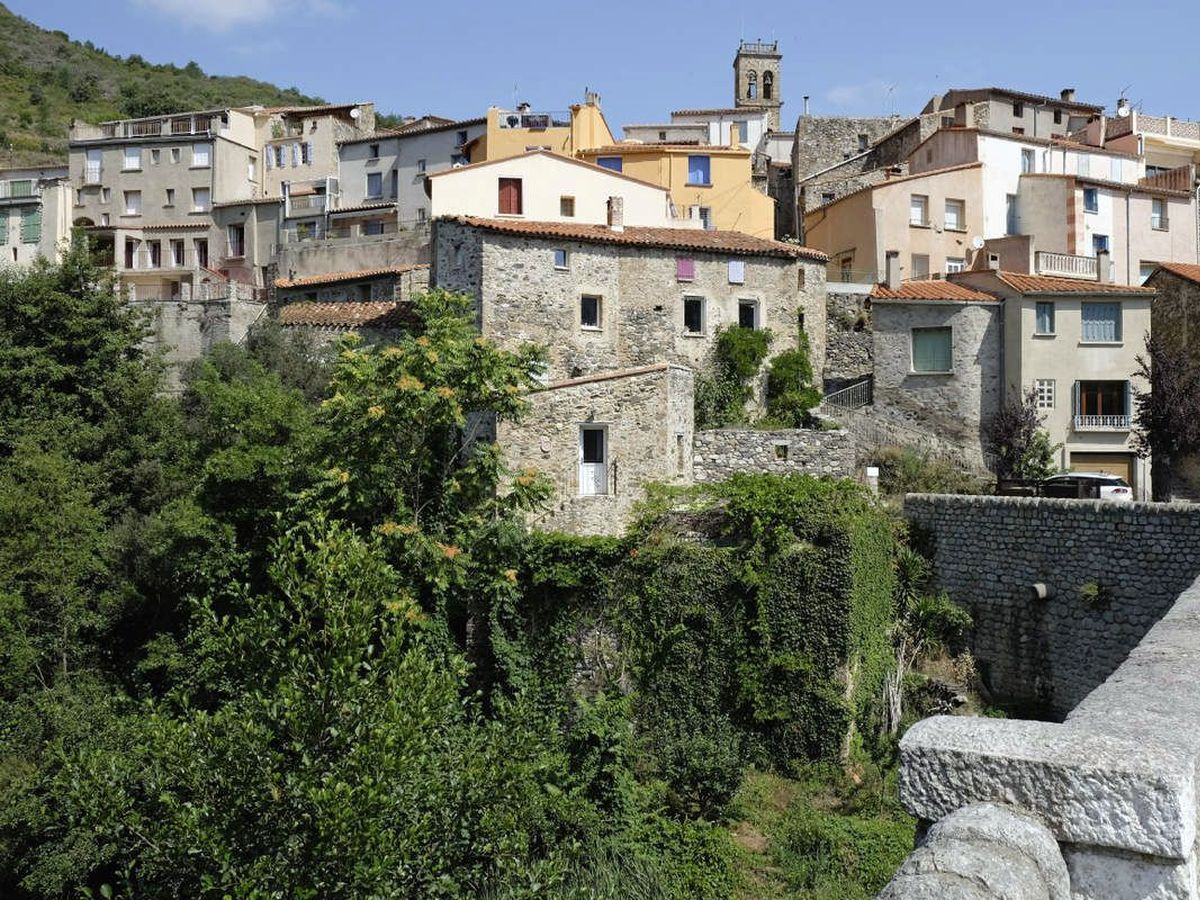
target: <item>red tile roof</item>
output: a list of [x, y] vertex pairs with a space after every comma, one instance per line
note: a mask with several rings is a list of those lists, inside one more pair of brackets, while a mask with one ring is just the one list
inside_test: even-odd
[[510, 163], [514, 160], [535, 156], [543, 156], [551, 158], [558, 162], [584, 167], [594, 173], [598, 170], [603, 176], [617, 178], [668, 193], [668, 189], [662, 185], [640, 179], [599, 166], [595, 163], [586, 161], [539, 147], [514, 156], [482, 161], [426, 174], [426, 181], [456, 174], [465, 171], [471, 171], [486, 167]]
[[870, 295], [873, 300], [918, 300], [941, 301], [996, 302], [998, 298], [990, 294], [956, 283], [938, 279], [905, 280], [895, 289], [888, 288], [884, 283], [875, 285]]
[[298, 302], [285, 305], [279, 311], [278, 318], [281, 325], [351, 329], [359, 327], [388, 328], [398, 328], [412, 325], [416, 320], [409, 303], [396, 301], [348, 302]]
[[1167, 271], [1191, 281], [1200, 284], [1200, 265], [1185, 263], [1167, 261], [1158, 263], [1158, 268]]
[[749, 155], [750, 151], [740, 146], [735, 146], [687, 143], [655, 142], [632, 142], [622, 143], [580, 150], [579, 154], [585, 157], [654, 152], [687, 152], [694, 153], [699, 150], [707, 154], [722, 153], [738, 155]]
[[397, 201], [393, 200], [370, 202], [355, 205], [328, 209], [331, 216], [346, 213], [379, 210], [395, 210], [397, 206]]
[[1033, 275], [1001, 271], [995, 273], [1001, 281], [1022, 294], [1064, 294], [1077, 293], [1150, 294], [1155, 292], [1154, 288], [1099, 282], [1094, 280], [1074, 279], [1052, 276]]
[[410, 264], [405, 265], [349, 271], [333, 272], [291, 279], [277, 278], [274, 282], [275, 287], [281, 289], [293, 289], [297, 288], [338, 283], [394, 275], [404, 274], [411, 271], [429, 268], [428, 264]]
[[620, 232], [603, 225], [594, 225], [513, 220], [500, 220], [461, 216], [444, 219], [492, 232], [520, 236], [540, 237], [596, 243], [735, 255], [803, 258], [818, 262], [828, 262], [828, 256], [821, 251], [797, 245], [756, 237], [735, 231], [627, 226]]
[[339, 146], [377, 142], [391, 138], [412, 136], [459, 129], [486, 124], [486, 116], [462, 120], [448, 120], [444, 123], [429, 124], [418, 126], [414, 123], [376, 132], [370, 135], [343, 140], [338, 142]]

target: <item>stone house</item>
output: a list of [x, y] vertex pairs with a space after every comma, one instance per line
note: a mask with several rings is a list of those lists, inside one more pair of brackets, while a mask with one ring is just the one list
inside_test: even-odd
[[538, 343], [550, 351], [548, 378], [555, 381], [666, 362], [695, 369], [709, 364], [718, 328], [736, 326], [772, 329], [772, 355], [795, 348], [801, 326], [808, 337], [817, 378], [824, 358], [825, 306], [824, 254], [809, 249], [732, 232], [611, 225], [586, 225], [461, 217], [435, 220], [431, 282], [435, 287], [468, 293], [478, 298], [481, 333], [505, 344]]
[[[1196, 365], [1200, 365], [1200, 335], [1194, 334], [1193, 325], [1200, 325], [1200, 265], [1191, 263], [1161, 262], [1147, 280], [1146, 286], [1154, 289], [1156, 293], [1151, 312], [1152, 326], [1150, 331], [1173, 351], [1183, 353]], [[1155, 499], [1186, 499], [1200, 502], [1200, 458], [1190, 456], [1169, 460], [1169, 470], [1160, 471], [1159, 460], [1155, 460], [1154, 475], [1156, 492], [1164, 495]]]
[[398, 301], [410, 299], [412, 294], [427, 289], [429, 268], [428, 264], [402, 264], [393, 266], [359, 270], [327, 272], [317, 275], [276, 278], [273, 283], [273, 306], [284, 307], [295, 302], [334, 303], [373, 301]]
[[920, 280], [876, 285], [871, 294], [874, 413], [878, 417], [927, 434], [961, 452], [974, 467], [982, 467], [985, 461], [982, 439], [983, 425], [1001, 408], [1003, 384], [1003, 303], [996, 295], [944, 280]]
[[0, 265], [28, 265], [40, 256], [54, 262], [59, 258], [61, 246], [70, 238], [72, 201], [67, 166], [0, 169]]

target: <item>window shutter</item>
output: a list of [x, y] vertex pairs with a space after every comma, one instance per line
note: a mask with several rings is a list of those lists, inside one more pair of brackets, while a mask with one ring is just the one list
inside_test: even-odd
[[1132, 416], [1132, 397], [1131, 384], [1128, 380], [1124, 382], [1124, 412], [1125, 416], [1130, 417]]
[[273, 167], [273, 156], [274, 158], [273, 148], [267, 148], [265, 164], [267, 170], [271, 170]]
[[291, 165], [297, 168], [300, 164], [300, 144], [291, 144], [291, 154], [292, 158]]
[[22, 229], [21, 238], [23, 243], [36, 243], [40, 241], [41, 235], [42, 213], [40, 208], [23, 209], [22, 216]]
[[310, 142], [306, 142], [306, 157], [308, 166], [313, 164], [313, 144]]
[[745, 263], [741, 260], [730, 260], [728, 264], [728, 282], [732, 284], [745, 284]]
[[677, 265], [677, 272], [676, 276], [678, 281], [693, 281], [695, 276], [695, 261], [693, 258], [679, 257], [676, 259]]
[[1078, 416], [1082, 414], [1081, 409], [1081, 384], [1078, 380], [1074, 382], [1073, 389], [1073, 415]]
[[0, 210], [0, 244], [7, 244], [9, 239], [8, 235], [9, 231], [9, 218], [7, 210]]

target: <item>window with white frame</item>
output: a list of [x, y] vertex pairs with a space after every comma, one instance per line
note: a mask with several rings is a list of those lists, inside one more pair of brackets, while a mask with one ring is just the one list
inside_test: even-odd
[[200, 143], [192, 145], [192, 167], [201, 168], [206, 168], [211, 166], [211, 145], [206, 143]]
[[914, 194], [910, 196], [910, 225], [921, 226], [926, 226], [929, 224], [928, 219], [928, 195], [923, 195]]
[[602, 314], [602, 297], [595, 295], [582, 295], [580, 302], [580, 324], [583, 329], [601, 330]]
[[1084, 208], [1085, 212], [1093, 213], [1098, 212], [1098, 189], [1094, 188], [1085, 188], [1083, 191]]
[[1035, 404], [1037, 409], [1053, 409], [1055, 406], [1055, 397], [1056, 383], [1054, 379], [1039, 379], [1035, 381]]
[[703, 296], [686, 295], [683, 299], [683, 321], [685, 333], [693, 335], [703, 335], [705, 330], [705, 304]]
[[124, 214], [128, 216], [141, 215], [141, 192], [137, 190], [124, 191]]
[[1166, 202], [1164, 198], [1152, 198], [1151, 203], [1151, 225], [1154, 230], [1168, 230], [1168, 222]]
[[948, 274], [962, 272], [965, 270], [966, 258], [947, 257], [945, 263], [945, 272]]
[[568, 251], [564, 248], [556, 248], [554, 251], [554, 269], [564, 271], [569, 268], [569, 256]]
[[579, 493], [586, 496], [603, 495], [608, 494], [607, 439], [607, 427], [592, 425], [582, 425], [580, 429], [580, 458]]
[[945, 203], [944, 220], [944, 228], [951, 230], [960, 231], [965, 229], [965, 202], [960, 199], [946, 199]]
[[194, 212], [206, 212], [210, 210], [211, 206], [211, 193], [209, 188], [205, 187], [201, 188], [192, 188], [192, 197], [193, 201], [192, 208]]
[[948, 327], [922, 327], [911, 329], [912, 372], [916, 373], [935, 374], [944, 374], [952, 372], [952, 329]]
[[1035, 314], [1035, 334], [1040, 335], [1051, 335], [1055, 334], [1055, 306], [1054, 302], [1046, 301], [1040, 301], [1036, 303]]
[[142, 150], [138, 147], [124, 147], [123, 164], [123, 170], [140, 170], [142, 167]]
[[738, 302], [738, 325], [742, 328], [753, 330], [759, 328], [759, 305], [756, 299], [740, 299]]

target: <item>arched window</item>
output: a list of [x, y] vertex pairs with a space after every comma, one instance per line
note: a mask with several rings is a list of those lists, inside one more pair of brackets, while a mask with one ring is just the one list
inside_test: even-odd
[[763, 99], [767, 100], [772, 99], [773, 93], [773, 73], [769, 71], [763, 74]]
[[749, 72], [747, 80], [747, 98], [752, 100], [757, 99], [758, 93], [757, 75], [753, 72]]

